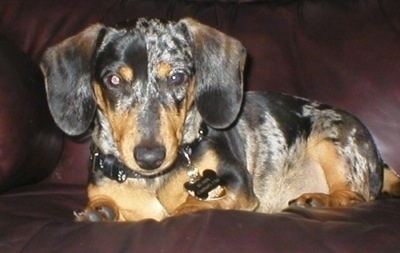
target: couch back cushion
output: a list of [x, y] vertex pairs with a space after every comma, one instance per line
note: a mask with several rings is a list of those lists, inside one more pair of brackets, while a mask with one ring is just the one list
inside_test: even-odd
[[13, 187], [25, 184], [36, 182], [43, 178], [51, 172], [59, 158], [62, 146], [62, 136], [55, 126], [49, 114], [46, 102], [42, 75], [38, 67], [34, 64], [8, 40], [4, 36], [0, 36], [0, 192], [4, 191]]

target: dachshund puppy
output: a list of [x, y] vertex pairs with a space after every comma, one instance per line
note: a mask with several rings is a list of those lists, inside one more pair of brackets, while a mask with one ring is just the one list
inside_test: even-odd
[[88, 188], [89, 203], [83, 210], [74, 212], [77, 221], [133, 221], [148, 218], [160, 220], [166, 217], [211, 208], [245, 210], [269, 213], [280, 211], [288, 206], [317, 207], [347, 206], [375, 199], [383, 193], [399, 194], [399, 177], [382, 161], [371, 135], [358, 119], [344, 111], [298, 97], [274, 93], [243, 92], [243, 73], [246, 51], [239, 41], [189, 18], [174, 22], [163, 22], [159, 20], [142, 18], [112, 27], [96, 24], [52, 47], [45, 52], [41, 65], [45, 78], [49, 107], [57, 125], [68, 135], [80, 135], [90, 131], [92, 139], [91, 176]]

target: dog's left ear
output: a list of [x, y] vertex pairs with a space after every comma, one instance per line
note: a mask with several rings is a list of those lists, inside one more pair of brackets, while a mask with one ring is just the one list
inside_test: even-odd
[[240, 112], [243, 96], [243, 72], [246, 55], [246, 50], [239, 41], [222, 33], [217, 30], [186, 17], [178, 22], [185, 24], [193, 40], [196, 75], [195, 79], [196, 83], [196, 96], [195, 94], [196, 105], [204, 121], [213, 128], [225, 128], [232, 124], [235, 120]]

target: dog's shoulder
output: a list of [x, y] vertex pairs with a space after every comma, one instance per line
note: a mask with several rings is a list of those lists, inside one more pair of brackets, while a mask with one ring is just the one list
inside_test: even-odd
[[[315, 112], [321, 109], [321, 105], [303, 98], [280, 93], [268, 92], [247, 92], [244, 97], [244, 101], [242, 111], [239, 118], [241, 128], [245, 127], [254, 132], [263, 132], [270, 135], [273, 134], [282, 134], [287, 142], [291, 142], [300, 136], [304, 136], [305, 137], [309, 135], [312, 127], [313, 117], [315, 117]], [[311, 110], [313, 107], [315, 110]], [[312, 113], [308, 113], [310, 110]], [[247, 129], [243, 129], [245, 132]]]

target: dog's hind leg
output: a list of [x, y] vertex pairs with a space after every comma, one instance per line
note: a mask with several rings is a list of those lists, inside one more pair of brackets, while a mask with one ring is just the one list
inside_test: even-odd
[[313, 130], [314, 131], [308, 141], [307, 154], [309, 158], [317, 162], [321, 167], [324, 173], [329, 190], [329, 194], [317, 193], [306, 193], [296, 199], [289, 202], [290, 205], [305, 206], [324, 206], [328, 207], [341, 206], [347, 206], [374, 199], [378, 197], [382, 187], [382, 183], [384, 164], [381, 159], [371, 135], [362, 123], [353, 116], [341, 111], [326, 110], [320, 112], [316, 119]]

